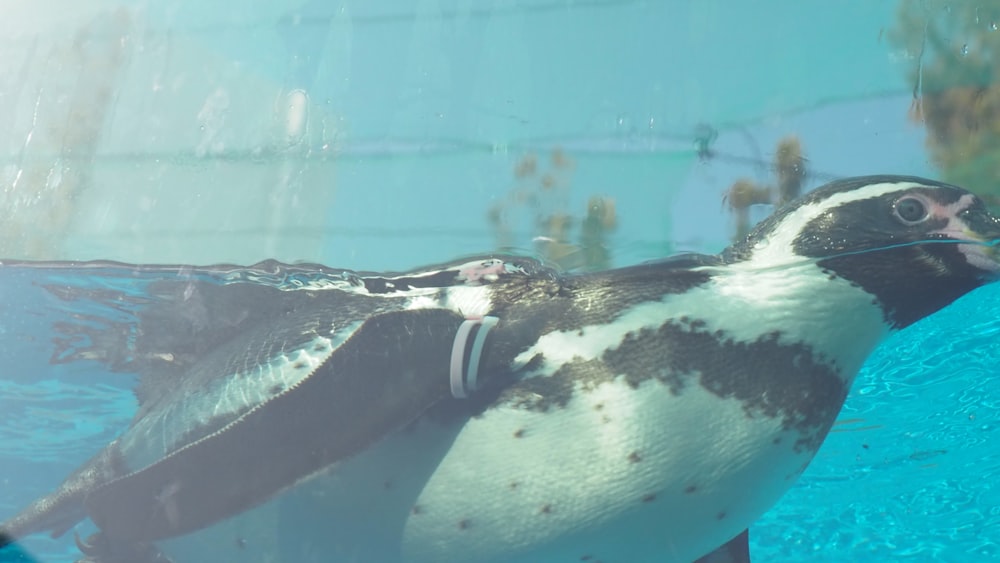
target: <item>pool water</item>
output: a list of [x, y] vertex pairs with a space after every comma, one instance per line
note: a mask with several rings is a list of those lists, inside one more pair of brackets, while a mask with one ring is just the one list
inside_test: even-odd
[[944, 310], [900, 332], [875, 351], [859, 375], [834, 430], [798, 484], [751, 529], [751, 551], [757, 561], [980, 561], [1000, 559], [1000, 434], [1000, 378], [1000, 286], [993, 285], [974, 292]]

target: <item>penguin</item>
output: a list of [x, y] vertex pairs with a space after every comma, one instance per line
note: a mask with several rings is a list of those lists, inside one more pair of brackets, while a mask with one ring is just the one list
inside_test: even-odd
[[[222, 284], [194, 275], [150, 283], [151, 300], [136, 313], [136, 331], [94, 331], [80, 357], [102, 361], [112, 370], [140, 372], [139, 408], [129, 428], [48, 494], [0, 525], [0, 544], [45, 531], [58, 536], [88, 517], [100, 531], [79, 545], [89, 562], [186, 561], [191, 547], [253, 511], [295, 509], [302, 526], [268, 558], [307, 560], [290, 550], [309, 545], [328, 561], [629, 561], [750, 562], [747, 528], [789, 489], [822, 445], [864, 360], [882, 340], [1000, 276], [1000, 221], [975, 194], [955, 186], [910, 176], [868, 176], [834, 181], [788, 204], [719, 255], [688, 254], [596, 273], [564, 273], [528, 258], [494, 254], [401, 273], [359, 273], [316, 266], [257, 265], [249, 277]], [[241, 537], [227, 543], [245, 551], [258, 539]], [[249, 282], [268, 276], [292, 281], [278, 286]], [[306, 273], [323, 283], [291, 283]]]

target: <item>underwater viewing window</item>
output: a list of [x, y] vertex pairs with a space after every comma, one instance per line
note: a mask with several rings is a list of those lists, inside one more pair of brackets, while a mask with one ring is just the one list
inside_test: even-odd
[[619, 0], [164, 0], [42, 0], [6, 5], [0, 23], [0, 541], [0, 562], [127, 561], [682, 561], [748, 545], [753, 561], [1000, 560], [1000, 382], [1000, 291], [994, 283], [1000, 250], [1000, 5], [987, 1]]

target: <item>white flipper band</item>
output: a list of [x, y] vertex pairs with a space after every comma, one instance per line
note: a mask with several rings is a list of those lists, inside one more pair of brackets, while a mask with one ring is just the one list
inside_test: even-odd
[[[452, 395], [456, 398], [466, 398], [468, 394], [476, 390], [479, 365], [486, 336], [490, 329], [498, 323], [499, 318], [490, 316], [486, 316], [480, 319], [467, 319], [460, 326], [456, 334], [451, 356], [450, 369], [450, 386]], [[469, 362], [467, 369], [463, 369], [463, 361], [469, 335], [475, 326], [479, 326], [470, 351]]]

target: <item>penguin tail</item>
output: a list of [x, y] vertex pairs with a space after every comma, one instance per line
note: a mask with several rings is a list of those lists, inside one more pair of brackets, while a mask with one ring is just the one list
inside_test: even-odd
[[48, 531], [53, 538], [60, 537], [86, 516], [83, 504], [83, 494], [64, 490], [61, 486], [55, 493], [41, 498], [32, 503], [15, 516], [0, 524], [0, 550], [18, 541], [27, 536]]
[[0, 524], [0, 550], [30, 535], [47, 532], [54, 538], [62, 536], [87, 516], [84, 502], [89, 493], [117, 476], [114, 460], [117, 456], [116, 444], [112, 443], [109, 447], [99, 453], [66, 479], [55, 491], [34, 501], [16, 515]]

